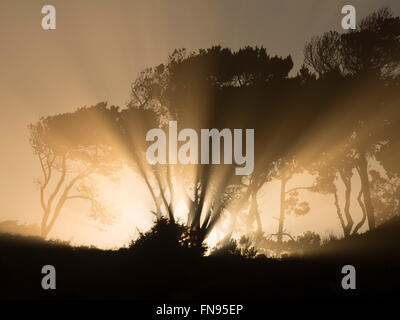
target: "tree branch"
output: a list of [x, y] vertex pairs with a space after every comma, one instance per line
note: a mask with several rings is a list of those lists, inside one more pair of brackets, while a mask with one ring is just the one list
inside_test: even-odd
[[285, 192], [286, 194], [290, 193], [294, 191], [301, 190], [306, 190], [310, 191], [314, 188], [315, 188], [314, 186], [310, 186], [308, 187], [297, 187], [290, 189]]

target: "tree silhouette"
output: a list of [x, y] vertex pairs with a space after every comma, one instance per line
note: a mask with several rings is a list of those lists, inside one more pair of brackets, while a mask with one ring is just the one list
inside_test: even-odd
[[277, 237], [277, 242], [281, 244], [284, 236], [292, 237], [289, 234], [284, 232], [284, 224], [286, 215], [293, 214], [300, 216], [308, 213], [310, 209], [308, 202], [304, 201], [300, 202], [298, 190], [306, 190], [311, 187], [295, 187], [288, 190], [287, 185], [290, 180], [295, 174], [302, 173], [304, 169], [295, 158], [281, 157], [274, 165], [273, 171], [271, 173], [271, 177], [280, 181], [280, 208], [278, 222], [278, 230], [276, 234], [272, 234]]
[[398, 175], [393, 174], [389, 173], [385, 176], [377, 170], [370, 170], [371, 182], [371, 192], [372, 202], [376, 211], [377, 224], [381, 224], [386, 221], [390, 220], [392, 218], [396, 215], [400, 208], [400, 179]]
[[[362, 211], [362, 218], [354, 225], [355, 222], [350, 211], [352, 188], [352, 178], [357, 166], [357, 161], [354, 155], [354, 151], [348, 145], [340, 146], [340, 150], [330, 153], [325, 153], [320, 157], [318, 161], [314, 162], [309, 169], [312, 174], [316, 175], [316, 180], [310, 191], [317, 192], [323, 194], [332, 194], [337, 216], [343, 231], [344, 237], [348, 237], [352, 234], [356, 234], [366, 221], [366, 214], [364, 202], [362, 200], [362, 188], [360, 191], [357, 198], [358, 203]], [[338, 182], [341, 182], [345, 190], [343, 205], [341, 203], [338, 193]]]
[[[336, 84], [341, 79], [348, 78], [349, 87], [353, 88], [353, 92], [348, 92], [348, 105], [352, 105], [352, 114], [348, 114], [345, 132], [348, 132], [348, 137], [355, 137], [353, 146], [357, 159], [357, 169], [361, 181], [363, 198], [368, 222], [370, 230], [375, 227], [375, 217], [370, 192], [370, 179], [368, 175], [368, 162], [374, 155], [380, 142], [375, 135], [393, 114], [388, 102], [393, 95], [387, 83], [399, 65], [400, 59], [400, 17], [394, 17], [390, 9], [384, 8], [370, 15], [362, 20], [357, 29], [344, 34], [339, 34], [335, 32], [329, 32], [319, 37], [312, 39], [306, 46], [304, 52], [306, 65], [321, 78]], [[377, 112], [377, 108], [381, 108], [381, 116], [371, 121], [372, 115]]]
[[[67, 201], [75, 199], [87, 200], [91, 205], [91, 216], [104, 224], [112, 223], [111, 216], [105, 211], [103, 206], [96, 197], [96, 191], [89, 179], [95, 175], [100, 175], [113, 178], [115, 173], [120, 169], [120, 160], [114, 151], [112, 137], [110, 133], [114, 115], [117, 111], [116, 107], [107, 108], [106, 103], [100, 103], [95, 106], [80, 108], [74, 112], [41, 118], [39, 122], [29, 125], [31, 145], [34, 153], [38, 158], [43, 174], [43, 178], [37, 181], [40, 189], [40, 201], [43, 212], [41, 223], [41, 234], [45, 239], [53, 227]], [[103, 130], [107, 125], [109, 130]]]
[[[152, 110], [159, 115], [161, 128], [170, 119], [178, 120], [179, 125], [197, 130], [204, 128], [254, 128], [259, 131], [255, 136], [261, 136], [264, 126], [258, 117], [266, 115], [263, 108], [258, 108], [266, 95], [261, 91], [267, 87], [269, 93], [287, 78], [289, 72], [293, 65], [289, 56], [285, 59], [269, 56], [264, 48], [254, 48], [246, 47], [235, 52], [217, 46], [206, 50], [201, 50], [197, 53], [187, 54], [185, 50], [177, 50], [170, 56], [167, 66], [160, 65], [153, 69], [147, 69], [141, 73], [132, 86], [132, 100], [129, 105], [137, 110]], [[263, 161], [256, 163], [254, 172], [251, 177], [241, 178], [233, 174], [234, 167], [227, 165], [180, 165], [156, 166], [152, 173], [157, 181], [164, 211], [173, 213], [176, 206], [176, 197], [183, 198], [189, 210], [187, 225], [206, 236], [234, 198], [237, 203], [240, 197], [245, 204], [251, 196], [250, 217], [257, 220], [258, 230], [261, 230], [261, 222], [257, 208], [256, 193], [265, 181], [261, 173], [264, 169], [265, 159], [259, 158]], [[257, 101], [256, 105], [248, 105]], [[254, 114], [248, 112], [249, 107]], [[238, 192], [244, 195], [239, 197]]]
[[[288, 76], [293, 66], [291, 57], [270, 56], [264, 47], [245, 47], [236, 51], [218, 46], [189, 53], [183, 49], [174, 51], [165, 63], [142, 71], [131, 85], [131, 99], [125, 108], [108, 107], [104, 104], [42, 119], [36, 124], [30, 126], [32, 147], [39, 158], [44, 177], [39, 183], [43, 213], [42, 234], [46, 237], [68, 199], [84, 199], [89, 201], [97, 211], [101, 208], [93, 187], [80, 183], [95, 175], [113, 176], [123, 164], [128, 165], [145, 183], [154, 202], [153, 213], [158, 221], [166, 216], [172, 224], [176, 222], [176, 210], [180, 201], [185, 202], [188, 212], [186, 225], [200, 246], [224, 214], [231, 219], [226, 241], [243, 220], [246, 233], [256, 232], [261, 235], [263, 227], [257, 196], [265, 183], [277, 177], [281, 182], [281, 205], [277, 239], [282, 243], [285, 216], [290, 213], [301, 215], [309, 211], [309, 203], [300, 200], [299, 190], [308, 190], [332, 195], [339, 220], [345, 236], [355, 233], [368, 221], [369, 229], [375, 228], [375, 216], [382, 205], [377, 200], [384, 192], [389, 198], [388, 187], [396, 179], [399, 172], [398, 133], [398, 103], [400, 48], [400, 19], [392, 14], [389, 9], [383, 9], [362, 20], [357, 29], [343, 34], [333, 31], [314, 38], [304, 47], [305, 63], [295, 77]], [[178, 122], [178, 129], [191, 128], [198, 133], [202, 128], [255, 130], [255, 155], [253, 172], [246, 176], [235, 175], [235, 164], [223, 164], [225, 157], [221, 157], [221, 164], [149, 164], [146, 158], [146, 133], [152, 128], [160, 128], [167, 132], [171, 120]], [[350, 210], [352, 188], [351, 179], [356, 172], [361, 182], [361, 190], [357, 198], [364, 217], [355, 223]], [[305, 170], [316, 175], [316, 184], [311, 186], [298, 186], [287, 190], [287, 184], [293, 175]], [[379, 161], [386, 172], [385, 176], [370, 170], [375, 160]], [[338, 201], [338, 181], [344, 184], [345, 194], [343, 205]], [[223, 154], [225, 138], [221, 138], [220, 150], [214, 150], [209, 142], [210, 155], [218, 151]], [[386, 207], [394, 208], [393, 203], [385, 202]], [[46, 200], [45, 191], [50, 192]]]

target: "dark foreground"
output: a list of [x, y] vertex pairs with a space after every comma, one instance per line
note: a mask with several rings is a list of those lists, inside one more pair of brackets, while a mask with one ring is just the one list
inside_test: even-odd
[[[235, 256], [193, 258], [189, 259], [155, 255], [138, 256], [131, 250], [107, 251], [84, 248], [74, 248], [64, 245], [45, 242], [39, 239], [0, 234], [0, 299], [130, 299], [170, 301], [177, 300], [204, 300], [221, 299], [225, 300], [306, 299], [395, 299], [400, 297], [400, 220], [396, 219], [372, 232], [346, 240], [334, 242], [315, 253], [300, 257], [277, 260], [263, 258], [247, 259]], [[341, 286], [342, 277], [341, 270], [343, 266], [351, 264], [356, 268], [356, 290], [343, 290]], [[53, 265], [56, 269], [56, 290], [43, 290], [41, 286], [42, 275], [41, 268], [45, 265]]]

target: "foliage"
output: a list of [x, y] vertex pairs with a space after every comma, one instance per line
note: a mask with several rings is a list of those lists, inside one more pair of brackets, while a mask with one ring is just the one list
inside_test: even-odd
[[396, 174], [390, 174], [385, 177], [383, 174], [376, 170], [370, 170], [371, 184], [371, 191], [373, 204], [376, 211], [377, 223], [380, 224], [391, 219], [399, 212], [400, 204], [400, 177]]
[[75, 112], [43, 117], [37, 122], [29, 125], [31, 147], [34, 153], [38, 158], [43, 175], [36, 182], [40, 190], [40, 202], [42, 210], [41, 235], [46, 238], [60, 215], [65, 203], [73, 199], [87, 200], [91, 206], [90, 216], [107, 225], [113, 222], [112, 216], [106, 212], [104, 205], [100, 203], [92, 179], [94, 175], [103, 176], [115, 181], [122, 164], [119, 154], [116, 150], [118, 145], [115, 139], [118, 135], [117, 125], [115, 120], [119, 109], [113, 106], [107, 107], [107, 103], [100, 103], [94, 106], [79, 108]]
[[257, 249], [253, 245], [249, 237], [242, 236], [239, 240], [231, 239], [227, 242], [216, 246], [212, 251], [210, 255], [213, 256], [221, 256], [225, 257], [229, 256], [233, 257], [254, 258], [257, 256]]
[[158, 219], [150, 230], [144, 233], [140, 233], [139, 238], [131, 243], [129, 247], [129, 250], [136, 254], [156, 258], [185, 259], [195, 258], [203, 256], [207, 248], [203, 242], [199, 242], [196, 233], [186, 226], [178, 222], [172, 221], [166, 218], [162, 217]]
[[[370, 229], [375, 228], [375, 216], [389, 216], [398, 208], [399, 138], [398, 130], [399, 76], [394, 72], [400, 70], [400, 19], [385, 7], [362, 20], [357, 29], [344, 33], [331, 31], [313, 39], [305, 46], [305, 62], [296, 77], [288, 76], [294, 65], [291, 57], [271, 56], [265, 47], [244, 47], [237, 50], [215, 46], [190, 53], [183, 49], [175, 50], [168, 58], [167, 63], [143, 70], [134, 81], [131, 88], [131, 99], [124, 109], [102, 103], [89, 107], [80, 108], [74, 112], [45, 117], [30, 126], [30, 140], [34, 153], [38, 156], [44, 177], [38, 181], [43, 212], [42, 232], [45, 237], [51, 229], [66, 201], [72, 199], [87, 199], [97, 213], [92, 216], [103, 222], [107, 222], [102, 205], [98, 202], [95, 187], [88, 184], [93, 174], [112, 178], [124, 162], [145, 182], [154, 203], [150, 210], [165, 228], [171, 228], [172, 239], [184, 248], [200, 248], [205, 239], [223, 215], [228, 212], [232, 218], [231, 233], [245, 217], [246, 233], [252, 232], [256, 221], [257, 232], [262, 233], [262, 225], [257, 198], [258, 193], [264, 184], [276, 178], [281, 181], [281, 205], [278, 233], [278, 246], [269, 238], [262, 241], [280, 251], [299, 244], [293, 239], [283, 243], [285, 217], [290, 213], [300, 216], [310, 211], [310, 204], [300, 200], [300, 189], [332, 196], [338, 218], [346, 237], [358, 232], [367, 221]], [[149, 165], [145, 158], [146, 134], [150, 128], [164, 128], [169, 120], [177, 120], [181, 128], [223, 128], [254, 129], [256, 151], [254, 172], [246, 177], [234, 176], [234, 165]], [[361, 187], [357, 200], [363, 215], [359, 221], [354, 221], [351, 209], [352, 179], [355, 174], [359, 176]], [[286, 191], [286, 184], [294, 174], [307, 172], [315, 176], [315, 184], [308, 187], [296, 187]], [[182, 199], [188, 208], [188, 217], [184, 224], [187, 231], [180, 230], [175, 222], [176, 205]], [[387, 173], [387, 178], [370, 171], [369, 167], [374, 160], [378, 160]], [[345, 185], [345, 196], [343, 202], [338, 197], [339, 182]], [[316, 235], [306, 234], [300, 241], [317, 241]], [[58, 177], [52, 190], [50, 180]], [[228, 248], [235, 254], [236, 247], [232, 244]], [[162, 231], [154, 228], [154, 234], [161, 235]], [[51, 194], [45, 199], [45, 188]], [[143, 234], [144, 239], [151, 235]], [[164, 220], [168, 216], [168, 225]]]
[[316, 233], [311, 231], [309, 231], [305, 232], [296, 238], [297, 243], [300, 245], [303, 250], [314, 249], [319, 247], [321, 243], [321, 239], [320, 235]]

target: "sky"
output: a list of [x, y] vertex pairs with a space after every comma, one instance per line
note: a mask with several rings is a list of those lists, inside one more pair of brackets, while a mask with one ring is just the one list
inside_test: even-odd
[[[41, 117], [74, 110], [78, 107], [103, 101], [123, 107], [129, 99], [130, 85], [141, 70], [165, 62], [168, 55], [178, 48], [193, 50], [219, 45], [237, 49], [246, 45], [266, 47], [268, 52], [273, 55], [292, 56], [296, 70], [300, 67], [303, 59], [302, 51], [305, 44], [312, 37], [330, 30], [340, 30], [342, 5], [350, 4], [356, 7], [358, 19], [383, 6], [390, 6], [396, 14], [400, 14], [400, 2], [396, 0], [361, 0], [341, 1], [299, 0], [253, 1], [223, 0], [218, 1], [156, 0], [79, 0], [60, 1], [54, 0], [0, 0], [0, 141], [1, 145], [0, 164], [0, 221], [10, 219], [30, 223], [40, 223], [39, 193], [33, 181], [40, 176], [39, 163], [30, 150], [27, 126]], [[106, 230], [101, 231], [77, 206], [66, 209], [55, 227], [53, 235], [63, 239], [103, 246], [118, 245], [136, 233], [136, 227], [145, 228], [151, 224], [151, 215], [136, 214], [148, 207], [148, 196], [135, 177], [125, 173], [120, 186], [110, 187], [105, 186], [106, 197], [117, 214], [117, 223]], [[311, 229], [321, 233], [340, 230], [331, 199], [322, 196], [312, 195], [311, 211], [307, 216], [287, 218], [287, 230], [295, 234]], [[278, 211], [277, 186], [264, 186], [264, 191], [259, 197], [264, 199], [262, 207], [264, 228], [267, 233], [276, 232]], [[57, 29], [44, 31], [41, 27], [41, 9], [46, 3], [56, 7]], [[292, 183], [307, 183], [307, 177], [299, 177]], [[128, 192], [130, 184], [137, 192]]]

